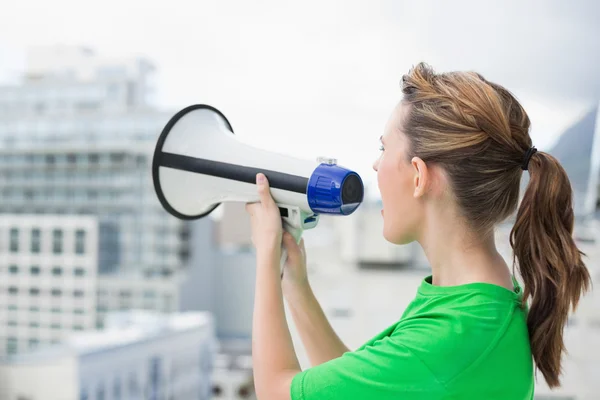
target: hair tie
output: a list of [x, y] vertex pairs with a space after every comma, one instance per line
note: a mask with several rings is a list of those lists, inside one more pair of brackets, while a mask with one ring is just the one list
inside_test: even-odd
[[528, 170], [528, 165], [531, 158], [537, 151], [536, 147], [534, 146], [532, 146], [532, 147], [528, 149], [524, 157], [523, 163], [521, 167], [523, 171]]

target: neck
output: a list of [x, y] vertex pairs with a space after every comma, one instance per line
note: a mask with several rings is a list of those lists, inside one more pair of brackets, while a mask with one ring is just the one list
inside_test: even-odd
[[471, 232], [462, 224], [456, 222], [456, 218], [446, 211], [435, 215], [426, 221], [426, 228], [418, 241], [423, 248], [432, 269], [432, 284], [442, 286], [452, 286], [476, 282], [487, 282], [512, 289], [512, 280], [510, 271], [504, 260], [497, 250], [495, 245], [494, 232], [490, 233], [484, 237], [479, 237]]

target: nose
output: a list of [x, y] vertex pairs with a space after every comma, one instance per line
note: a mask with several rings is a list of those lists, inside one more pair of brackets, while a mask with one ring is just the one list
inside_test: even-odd
[[373, 164], [372, 166], [374, 171], [377, 172], [379, 164], [380, 158], [377, 158]]

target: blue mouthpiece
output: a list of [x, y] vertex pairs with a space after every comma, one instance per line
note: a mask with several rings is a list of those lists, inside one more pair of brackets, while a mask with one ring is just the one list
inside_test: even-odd
[[328, 214], [349, 215], [353, 213], [363, 201], [364, 191], [363, 183], [360, 177], [357, 173], [334, 164], [321, 163], [314, 171], [309, 180], [307, 190], [308, 203], [314, 213], [321, 214]]

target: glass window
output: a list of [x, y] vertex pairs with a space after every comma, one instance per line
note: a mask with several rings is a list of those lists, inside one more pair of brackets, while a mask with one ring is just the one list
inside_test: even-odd
[[18, 347], [18, 343], [17, 339], [13, 337], [8, 337], [10, 338], [7, 338], [6, 346], [6, 350], [8, 354], [13, 354], [17, 352]]
[[14, 295], [18, 294], [19, 290], [17, 287], [13, 286], [9, 287], [8, 290], [9, 294]]
[[40, 292], [39, 288], [30, 288], [29, 291], [30, 295], [33, 296], [38, 296]]
[[57, 297], [61, 296], [62, 295], [62, 291], [59, 289], [55, 288], [51, 290], [51, 292], [52, 296]]
[[73, 310], [74, 314], [81, 315], [85, 314], [85, 310], [81, 309], [75, 309]]
[[61, 324], [59, 323], [52, 323], [51, 325], [51, 329], [58, 330], [62, 329], [61, 328]]
[[29, 327], [34, 328], [38, 328], [39, 326], [39, 322], [30, 322], [29, 325]]
[[81, 267], [76, 267], [74, 270], [74, 275], [78, 277], [81, 277], [85, 275], [85, 269]]
[[32, 349], [36, 348], [39, 344], [39, 340], [35, 338], [31, 338], [30, 340], [29, 338], [29, 348]]
[[105, 400], [105, 393], [103, 384], [102, 384], [98, 387], [96, 395], [96, 400]]
[[10, 231], [10, 251], [13, 252], [18, 252], [19, 250], [19, 232], [18, 228], [11, 228]]
[[78, 254], [84, 254], [85, 250], [85, 243], [86, 233], [84, 230], [80, 229], [75, 232], [75, 253]]
[[41, 247], [41, 230], [38, 228], [33, 228], [31, 232], [31, 252], [34, 253], [40, 253]]
[[30, 270], [31, 275], [39, 275], [40, 273], [40, 267], [38, 266], [32, 266], [31, 265]]
[[10, 304], [7, 306], [8, 310], [13, 311], [19, 310], [18, 309], [18, 307], [17, 306], [13, 304]]
[[147, 290], [143, 292], [143, 297], [147, 299], [152, 299], [156, 298], [156, 293], [155, 291]]
[[121, 400], [121, 383], [119, 379], [120, 378], [117, 378], [114, 383], [113, 390], [113, 400]]
[[57, 314], [61, 313], [61, 309], [56, 307], [52, 307], [54, 308], [51, 308], [51, 313]]
[[53, 267], [52, 272], [53, 275], [56, 276], [62, 276], [63, 271], [62, 268], [57, 266], [58, 267]]
[[31, 306], [30, 308], [29, 306], [29, 311], [32, 312], [39, 312], [40, 308], [36, 306]]
[[10, 265], [9, 270], [10, 274], [18, 274], [19, 270], [18, 266], [16, 265]]
[[53, 253], [56, 254], [61, 254], [63, 250], [63, 231], [60, 229], [54, 229], [53, 232]]
[[73, 297], [77, 297], [79, 298], [84, 296], [84, 291], [80, 290], [74, 290], [73, 295], [75, 296]]

